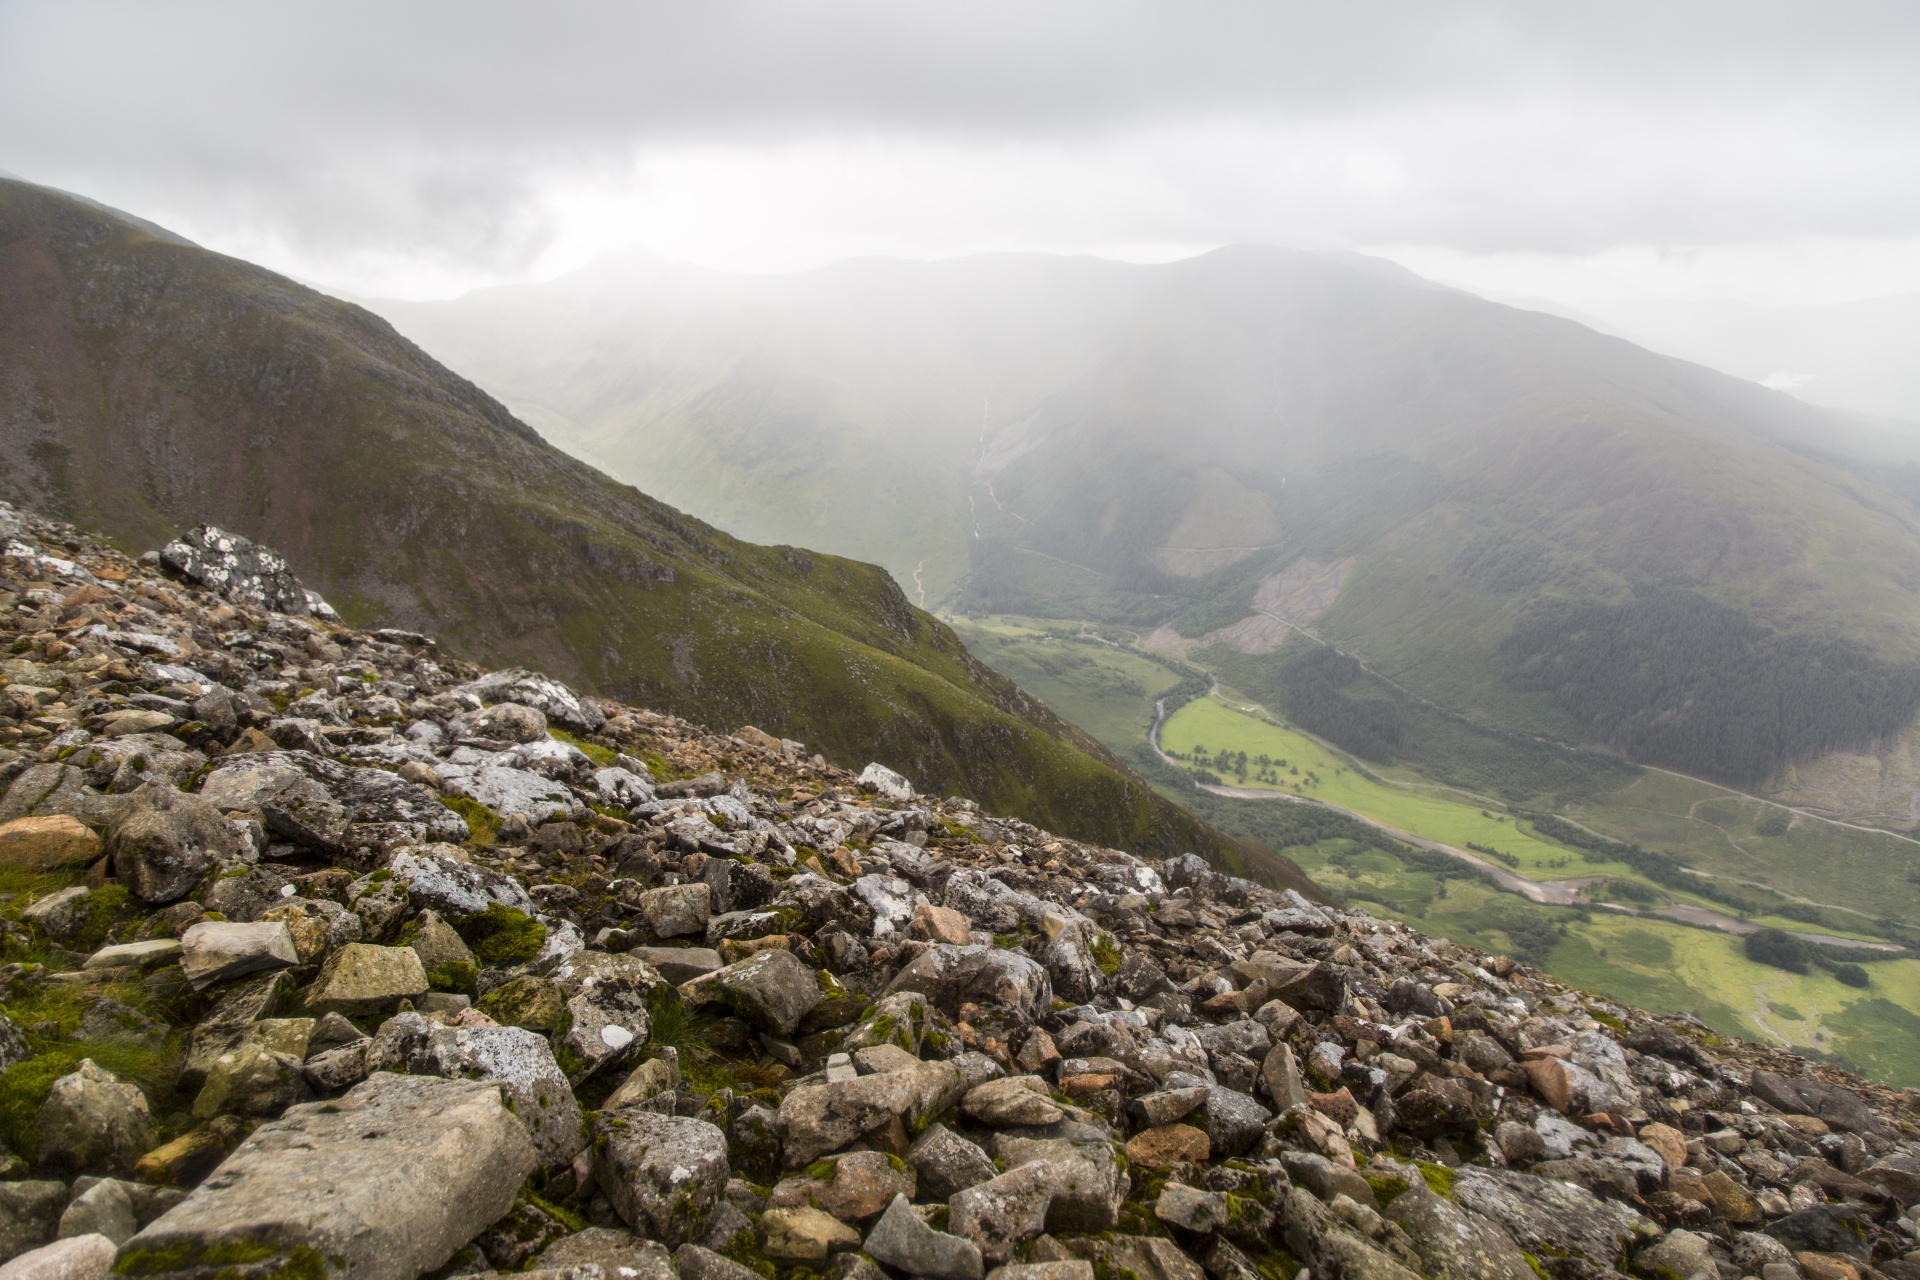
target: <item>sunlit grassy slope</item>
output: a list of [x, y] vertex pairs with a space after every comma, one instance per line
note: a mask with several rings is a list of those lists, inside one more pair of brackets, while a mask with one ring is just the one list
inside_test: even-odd
[[1231, 772], [1219, 774], [1226, 785], [1298, 795], [1346, 808], [1398, 830], [1463, 849], [1475, 843], [1519, 858], [1519, 872], [1538, 879], [1602, 874], [1633, 877], [1632, 869], [1619, 863], [1585, 861], [1578, 852], [1537, 836], [1518, 820], [1473, 803], [1461, 794], [1444, 788], [1394, 785], [1362, 772], [1351, 761], [1303, 734], [1207, 696], [1188, 703], [1168, 718], [1159, 735], [1162, 748], [1193, 767], [1205, 767], [1197, 757], [1202, 747], [1209, 756], [1226, 751], [1287, 762], [1270, 770], [1262, 781], [1257, 766], [1251, 766], [1244, 780]]

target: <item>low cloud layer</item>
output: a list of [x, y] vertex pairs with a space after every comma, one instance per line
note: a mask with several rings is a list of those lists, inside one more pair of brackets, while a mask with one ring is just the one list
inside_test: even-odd
[[866, 251], [927, 255], [1016, 247], [1162, 258], [1234, 241], [1390, 249], [1406, 262], [1512, 290], [1726, 295], [1811, 301], [1920, 287], [1920, 10], [1891, 4], [1466, 4], [768, 3], [684, 5], [14, 5], [0, 8], [0, 169], [119, 204], [210, 244], [345, 290], [426, 295], [559, 270], [621, 243], [745, 270], [794, 268]]

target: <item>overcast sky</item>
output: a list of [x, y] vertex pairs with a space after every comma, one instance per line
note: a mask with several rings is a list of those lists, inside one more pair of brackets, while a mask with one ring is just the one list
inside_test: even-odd
[[0, 170], [120, 205], [211, 246], [352, 294], [434, 297], [497, 281], [547, 277], [624, 244], [719, 267], [784, 271], [869, 252], [935, 257], [989, 249], [1036, 249], [1163, 260], [1239, 240], [1381, 251], [1427, 273], [1503, 294], [1741, 298], [1769, 302], [1826, 301], [1920, 290], [1920, 5], [1909, 3], [1362, 3], [912, 3], [551, 3], [106, 4], [0, 1]]

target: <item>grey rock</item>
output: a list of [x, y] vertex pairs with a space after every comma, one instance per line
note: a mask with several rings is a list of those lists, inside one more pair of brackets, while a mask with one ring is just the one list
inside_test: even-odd
[[1037, 1163], [1047, 1169], [1051, 1180], [1052, 1197], [1045, 1217], [1046, 1229], [1051, 1232], [1081, 1234], [1114, 1230], [1119, 1223], [1120, 1209], [1131, 1188], [1131, 1180], [1120, 1169], [1112, 1143], [1095, 1139], [1037, 1138], [998, 1134], [993, 1136], [993, 1152], [1010, 1169]]
[[85, 1234], [57, 1241], [20, 1255], [0, 1269], [0, 1280], [104, 1280], [110, 1274], [116, 1255], [116, 1242], [101, 1234]]
[[307, 1011], [316, 1016], [331, 1012], [349, 1016], [361, 1016], [394, 1010], [400, 1000], [421, 997], [430, 988], [418, 954], [410, 948], [356, 943], [341, 947], [329, 956], [305, 996]]
[[863, 1250], [878, 1262], [928, 1280], [985, 1280], [981, 1248], [969, 1240], [932, 1229], [919, 1219], [905, 1196], [897, 1196], [868, 1234]]
[[1200, 1234], [1209, 1234], [1223, 1227], [1229, 1220], [1227, 1199], [1222, 1194], [1197, 1190], [1179, 1183], [1167, 1182], [1154, 1204], [1154, 1215], [1162, 1222]]
[[723, 963], [718, 950], [702, 947], [633, 947], [627, 953], [651, 965], [665, 981], [677, 987], [696, 978], [721, 968]]
[[69, 1200], [68, 1185], [58, 1181], [27, 1180], [0, 1183], [0, 1261], [13, 1258], [53, 1240], [58, 1222]]
[[1871, 1248], [1871, 1220], [1859, 1207], [1845, 1204], [1821, 1204], [1790, 1213], [1767, 1225], [1764, 1232], [1794, 1251], [1847, 1254], [1865, 1261], [1869, 1259]]
[[1640, 1252], [1635, 1259], [1636, 1266], [1645, 1273], [1660, 1275], [1669, 1273], [1685, 1280], [1704, 1274], [1711, 1280], [1717, 1280], [1719, 1273], [1706, 1237], [1690, 1231], [1676, 1229], [1668, 1233], [1664, 1238]]
[[105, 1236], [117, 1246], [132, 1237], [138, 1230], [134, 1206], [127, 1184], [111, 1178], [100, 1180], [72, 1200], [61, 1216], [56, 1234], [62, 1239], [93, 1234]]
[[478, 912], [497, 904], [532, 913], [535, 904], [518, 881], [510, 876], [474, 865], [423, 853], [404, 852], [394, 855], [390, 868], [395, 878], [404, 884], [412, 903], [454, 918]]
[[204, 921], [188, 928], [180, 937], [182, 971], [195, 990], [267, 970], [294, 966], [300, 959], [286, 923], [239, 923]]
[[1049, 1125], [1061, 1119], [1065, 1113], [1051, 1099], [1046, 1083], [1035, 1076], [1018, 1076], [989, 1081], [967, 1091], [961, 1102], [962, 1113], [984, 1125], [995, 1128]]
[[124, 1083], [89, 1059], [82, 1059], [74, 1072], [55, 1081], [37, 1116], [43, 1161], [54, 1167], [122, 1175], [130, 1173], [137, 1159], [155, 1144], [156, 1131], [145, 1096], [138, 1087]]
[[817, 973], [787, 950], [769, 949], [708, 974], [683, 988], [683, 996], [690, 995], [696, 1000], [716, 999], [752, 1025], [779, 1036], [791, 1035], [804, 1017], [825, 999]]
[[784, 1158], [788, 1167], [802, 1167], [821, 1155], [837, 1150], [897, 1116], [912, 1122], [938, 1113], [957, 1100], [962, 1081], [958, 1071], [945, 1062], [926, 1062], [904, 1069], [864, 1075], [850, 1081], [797, 1087], [783, 1099], [777, 1113], [777, 1126], [783, 1138]]
[[199, 1189], [129, 1240], [124, 1250], [178, 1251], [190, 1256], [241, 1242], [275, 1248], [282, 1267], [293, 1261], [295, 1250], [311, 1250], [349, 1274], [374, 1280], [408, 1280], [445, 1262], [454, 1252], [506, 1212], [537, 1159], [532, 1144], [493, 1084], [381, 1073], [335, 1101], [302, 1105], [254, 1132]]
[[280, 972], [271, 972], [238, 983], [225, 991], [214, 1008], [194, 1029], [190, 1037], [187, 1058], [182, 1070], [182, 1085], [196, 1090], [204, 1080], [206, 1072], [216, 1058], [238, 1045], [252, 1024], [275, 1015], [287, 986], [287, 978]]
[[577, 950], [566, 956], [550, 975], [561, 989], [571, 1023], [559, 1043], [586, 1065], [575, 1073], [576, 1083], [599, 1075], [629, 1061], [648, 1038], [651, 1027], [650, 1003], [655, 991], [666, 985], [658, 973], [636, 956]]
[[631, 1108], [602, 1114], [596, 1121], [595, 1180], [623, 1220], [636, 1230], [675, 1248], [698, 1234], [725, 1187], [729, 1172], [725, 1134], [705, 1121]]
[[1790, 1078], [1768, 1071], [1755, 1071], [1752, 1080], [1753, 1092], [1771, 1105], [1785, 1112], [1817, 1116], [1835, 1128], [1852, 1132], [1869, 1133], [1888, 1138], [1897, 1137], [1897, 1130], [1875, 1114], [1851, 1091], [1842, 1086], [1805, 1078]]
[[1196, 1029], [1195, 1036], [1210, 1055], [1225, 1052], [1251, 1057], [1257, 1061], [1265, 1057], [1272, 1043], [1270, 1034], [1262, 1023], [1249, 1018], [1212, 1026], [1206, 1026]]
[[1209, 1136], [1212, 1155], [1215, 1159], [1238, 1156], [1252, 1148], [1260, 1139], [1273, 1114], [1248, 1095], [1222, 1086], [1212, 1086], [1202, 1113], [1203, 1118], [1200, 1125]]
[[30, 766], [11, 783], [0, 803], [0, 823], [22, 817], [68, 815], [94, 826], [109, 825], [127, 805], [126, 795], [103, 795], [88, 786], [88, 775], [80, 768], [64, 763], [43, 763]]
[[1370, 1206], [1376, 1204], [1376, 1196], [1370, 1184], [1354, 1170], [1336, 1164], [1320, 1154], [1300, 1151], [1285, 1151], [1280, 1157], [1289, 1177], [1321, 1200], [1330, 1202], [1336, 1195], [1346, 1195], [1357, 1203]]
[[909, 991], [921, 993], [950, 1016], [956, 1016], [961, 1003], [974, 1002], [1026, 1024], [1036, 1023], [1052, 1012], [1053, 991], [1050, 977], [1042, 966], [1022, 953], [978, 945], [937, 944], [929, 947], [898, 973], [887, 988], [889, 994]]
[[222, 759], [207, 777], [199, 793], [204, 800], [224, 811], [243, 811], [257, 815], [271, 834], [325, 856], [340, 854], [350, 820], [347, 810], [335, 797], [331, 788], [345, 783], [347, 768], [306, 751], [253, 752]]
[[479, 966], [463, 938], [435, 911], [429, 909], [421, 912], [416, 920], [417, 931], [408, 944], [419, 956], [423, 967], [430, 972], [435, 969], [456, 964]]
[[705, 881], [650, 890], [640, 895], [639, 904], [642, 914], [653, 933], [659, 937], [704, 936], [711, 911], [712, 889]]
[[1017, 1245], [1044, 1232], [1054, 1189], [1053, 1173], [1043, 1164], [1035, 1162], [1012, 1168], [988, 1181], [959, 1192], [949, 1202], [948, 1231], [977, 1245], [985, 1261], [1003, 1262], [1011, 1257]]
[[700, 1245], [690, 1243], [679, 1246], [672, 1255], [681, 1280], [764, 1280], [759, 1273]]
[[607, 724], [605, 715], [590, 702], [552, 678], [523, 668], [511, 668], [490, 673], [462, 687], [459, 692], [470, 694], [486, 704], [513, 703], [537, 709], [548, 720], [579, 733], [596, 733]]
[[1259, 1075], [1260, 1085], [1275, 1104], [1276, 1110], [1282, 1113], [1293, 1108], [1306, 1105], [1306, 1092], [1293, 1051], [1286, 1043], [1276, 1043], [1267, 1053], [1261, 1065]]
[[22, 912], [22, 919], [36, 926], [50, 937], [62, 941], [70, 939], [87, 924], [89, 913], [90, 889], [84, 885], [73, 885], [42, 897]]
[[610, 1276], [628, 1280], [677, 1280], [672, 1254], [660, 1242], [640, 1238], [628, 1232], [610, 1228], [591, 1227], [551, 1244], [535, 1258], [531, 1269], [541, 1270], [597, 1264]]
[[1535, 1273], [1509, 1234], [1501, 1227], [1432, 1192], [1417, 1171], [1406, 1180], [1407, 1190], [1391, 1200], [1381, 1212], [1385, 1218], [1404, 1229], [1425, 1263], [1429, 1280], [1534, 1280]]
[[185, 897], [217, 862], [239, 858], [241, 850], [235, 830], [218, 809], [202, 798], [167, 787], [147, 785], [134, 792], [107, 831], [105, 844], [117, 877], [140, 900], [150, 905], [163, 905]]
[[1462, 1170], [1453, 1185], [1455, 1202], [1502, 1226], [1521, 1248], [1534, 1253], [1557, 1250], [1607, 1268], [1616, 1265], [1628, 1243], [1651, 1226], [1644, 1217], [1623, 1205], [1599, 1199], [1569, 1184], [1513, 1172], [1472, 1168]]
[[991, 1179], [997, 1173], [992, 1158], [976, 1144], [954, 1133], [943, 1124], [935, 1123], [919, 1136], [907, 1153], [906, 1162], [917, 1172], [920, 1193], [930, 1200], [944, 1202], [960, 1191]]
[[335, 613], [320, 596], [304, 587], [292, 573], [285, 559], [272, 549], [237, 534], [203, 523], [160, 549], [160, 562], [170, 571], [239, 604], [290, 615], [335, 618]]
[[398, 1058], [398, 1066], [412, 1074], [492, 1081], [502, 1086], [512, 1110], [528, 1131], [542, 1166], [553, 1168], [572, 1160], [586, 1145], [581, 1109], [546, 1037], [518, 1027], [445, 1027], [416, 1014], [400, 1014], [381, 1028], [382, 1052]]
[[1157, 1237], [1123, 1236], [1115, 1239], [1108, 1248], [1107, 1260], [1117, 1273], [1130, 1272], [1144, 1280], [1204, 1280], [1204, 1275], [1197, 1263], [1171, 1240]]
[[1164, 1090], [1140, 1096], [1132, 1101], [1131, 1108], [1145, 1126], [1152, 1127], [1174, 1123], [1185, 1118], [1207, 1101], [1209, 1093], [1208, 1086], [1191, 1086], [1183, 1088]]

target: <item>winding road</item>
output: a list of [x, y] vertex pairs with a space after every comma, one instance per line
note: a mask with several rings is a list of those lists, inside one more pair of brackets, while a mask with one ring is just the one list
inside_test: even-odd
[[[1502, 888], [1542, 905], [1583, 905], [1635, 916], [1653, 916], [1742, 937], [1764, 927], [1694, 904], [1674, 903], [1660, 910], [1646, 911], [1626, 905], [1580, 898], [1580, 890], [1606, 877], [1592, 876], [1541, 881], [1522, 876], [1473, 852], [1395, 828], [1357, 811], [1284, 792], [1195, 782], [1200, 789], [1225, 798], [1276, 801], [1317, 806], [1339, 812], [1412, 846], [1446, 854], [1485, 872]], [[1895, 944], [1871, 942], [1825, 934], [1792, 930], [1790, 935], [1820, 945], [1898, 953], [1907, 950]], [[1156, 700], [1156, 716], [1148, 738], [1153, 749], [1164, 762], [1184, 772], [1185, 766], [1164, 752], [1158, 737], [1165, 714], [1165, 698]]]

